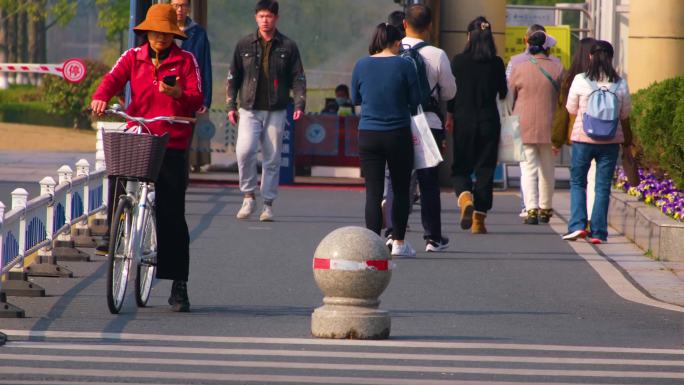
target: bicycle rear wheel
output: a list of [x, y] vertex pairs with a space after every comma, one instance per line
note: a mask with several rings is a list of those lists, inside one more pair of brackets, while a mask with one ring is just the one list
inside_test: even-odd
[[109, 309], [112, 314], [118, 314], [123, 304], [132, 260], [128, 247], [132, 230], [132, 206], [129, 199], [122, 197], [119, 201], [118, 205], [112, 220], [110, 238], [110, 242], [108, 262], [107, 287], [107, 302]]
[[136, 289], [136, 302], [139, 307], [143, 307], [147, 304], [150, 294], [156, 270], [157, 252], [157, 238], [155, 214], [151, 204], [143, 228], [143, 234], [141, 254], [141, 260], [137, 266], [137, 271], [135, 287]]

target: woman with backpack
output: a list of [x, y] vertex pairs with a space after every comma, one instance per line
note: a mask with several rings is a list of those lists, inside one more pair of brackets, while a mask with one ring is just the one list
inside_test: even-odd
[[560, 62], [551, 60], [549, 56], [551, 47], [555, 46], [555, 39], [542, 31], [536, 31], [528, 37], [529, 55], [526, 61], [520, 63], [512, 70], [509, 80], [509, 86], [514, 98], [514, 114], [520, 117], [520, 132], [522, 137], [525, 160], [520, 162], [522, 191], [527, 211], [525, 223], [535, 225], [540, 222], [548, 223], [552, 213], [552, 202], [555, 181], [554, 176], [555, 167], [551, 141], [552, 123], [557, 105], [560, 82], [564, 69]]
[[[497, 54], [490, 23], [481, 16], [468, 23], [468, 41], [463, 53], [454, 56], [451, 65], [452, 72], [456, 80], [458, 90], [454, 99], [449, 102], [446, 127], [453, 130], [453, 151], [452, 180], [461, 214], [460, 223], [462, 230], [470, 229], [473, 234], [486, 234], [485, 218], [493, 203], [493, 183], [494, 173], [497, 163], [501, 126], [496, 102], [497, 98], [505, 99], [507, 92], [507, 85], [503, 60]], [[474, 171], [476, 182], [471, 178]]]
[[[571, 213], [567, 233], [563, 235], [563, 239], [572, 241], [588, 237], [591, 243], [598, 244], [607, 242], [607, 216], [611, 184], [621, 144], [627, 150], [632, 144], [632, 138], [629, 122], [631, 99], [626, 81], [618, 75], [612, 64], [614, 51], [610, 43], [599, 40], [591, 47], [588, 71], [575, 76], [570, 87], [566, 106], [569, 113], [575, 120], [571, 135], [572, 147], [571, 176]], [[589, 231], [587, 231], [587, 213], [586, 198], [587, 174], [592, 160], [596, 161], [595, 199], [590, 222]]]
[[385, 165], [389, 168], [394, 198], [391, 208], [393, 225], [391, 255], [411, 257], [416, 255], [415, 250], [404, 240], [409, 211], [409, 186], [413, 165], [413, 143], [411, 131], [411, 113], [416, 111], [420, 98], [416, 71], [410, 62], [398, 56], [402, 35], [396, 27], [386, 23], [377, 24], [369, 49], [370, 56], [359, 59], [353, 68], [351, 90], [354, 104], [362, 106], [359, 124], [359, 136], [358, 141], [361, 169], [365, 179], [366, 192], [365, 217], [366, 227], [380, 235], [383, 220], [381, 204], [384, 189]]

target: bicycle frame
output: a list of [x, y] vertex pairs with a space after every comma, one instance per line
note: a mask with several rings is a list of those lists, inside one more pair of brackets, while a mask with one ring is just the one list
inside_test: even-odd
[[140, 263], [142, 259], [141, 253], [144, 227], [147, 217], [151, 212], [148, 208], [148, 204], [151, 203], [150, 194], [154, 194], [150, 191], [150, 184], [146, 182], [141, 182], [129, 179], [126, 183], [126, 194], [134, 205], [133, 217], [137, 220], [132, 225], [133, 229], [125, 229], [129, 234], [129, 243], [125, 246], [129, 256], [130, 254], [136, 263]]

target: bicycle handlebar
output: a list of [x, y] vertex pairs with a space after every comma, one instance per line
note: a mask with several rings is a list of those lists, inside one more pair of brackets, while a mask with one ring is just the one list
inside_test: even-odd
[[105, 114], [112, 115], [117, 115], [122, 117], [128, 120], [144, 124], [145, 123], [150, 123], [158, 121], [166, 121], [172, 123], [178, 123], [191, 124], [196, 122], [195, 118], [175, 116], [160, 116], [153, 118], [134, 117], [129, 115], [123, 111], [113, 108], [109, 108], [104, 111]]

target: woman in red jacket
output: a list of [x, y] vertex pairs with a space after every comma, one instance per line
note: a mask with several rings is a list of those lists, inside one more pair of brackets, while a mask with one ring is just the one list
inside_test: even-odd
[[[178, 28], [174, 8], [167, 4], [156, 4], [150, 7], [144, 21], [133, 30], [140, 34], [146, 34], [147, 42], [124, 53], [103, 80], [92, 98], [91, 107], [94, 113], [102, 114], [111, 98], [120, 93], [129, 81], [131, 85], [131, 101], [126, 111], [129, 115], [150, 118], [158, 116], [192, 116], [202, 105], [203, 99], [198, 65], [193, 55], [178, 48], [174, 42], [174, 38], [186, 39], [186, 35]], [[173, 124], [166, 122], [155, 122], [147, 125], [153, 134], [161, 135], [167, 132], [170, 136], [166, 153], [155, 187], [156, 214], [158, 245], [157, 278], [174, 280], [169, 301], [173, 311], [188, 312], [190, 307], [187, 291], [187, 284], [189, 272], [189, 234], [185, 218], [186, 160], [185, 154], [191, 137], [192, 127], [186, 124]], [[169, 75], [175, 77], [175, 86], [168, 85], [162, 80]]]

